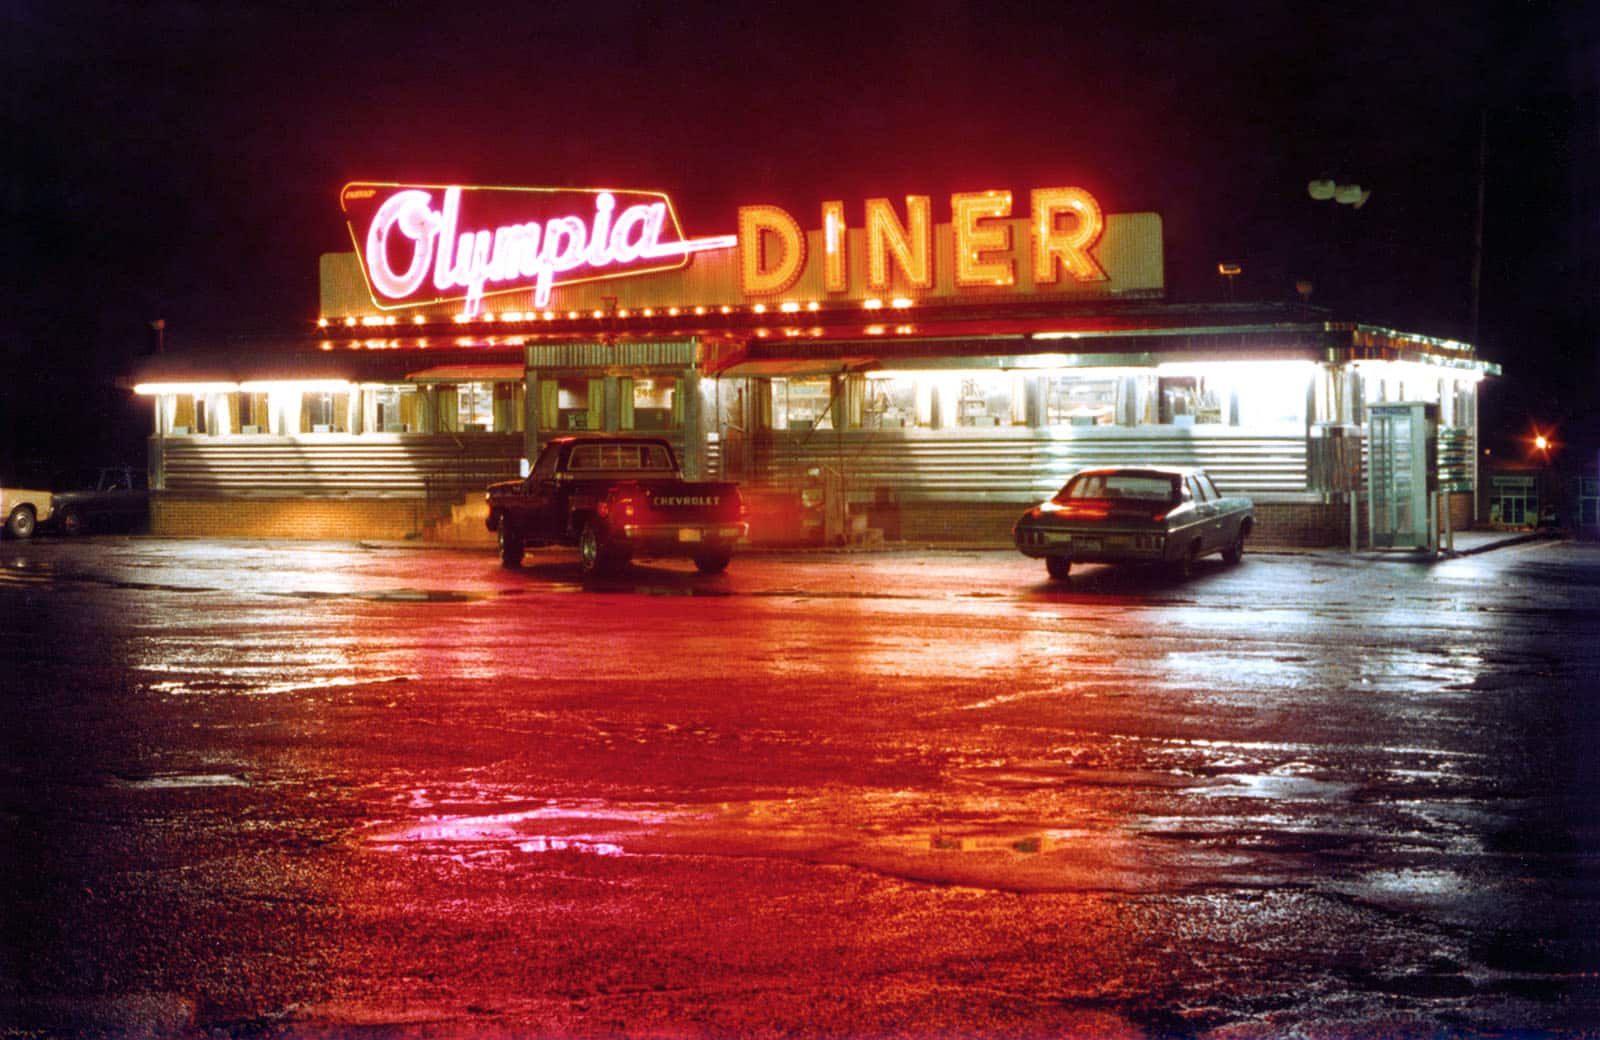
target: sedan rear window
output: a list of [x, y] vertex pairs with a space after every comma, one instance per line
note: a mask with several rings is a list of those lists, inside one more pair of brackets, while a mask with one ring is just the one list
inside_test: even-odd
[[1175, 500], [1177, 496], [1176, 478], [1158, 474], [1122, 473], [1084, 473], [1072, 479], [1057, 498], [1072, 499], [1098, 498], [1103, 499], [1131, 499], [1167, 502]]

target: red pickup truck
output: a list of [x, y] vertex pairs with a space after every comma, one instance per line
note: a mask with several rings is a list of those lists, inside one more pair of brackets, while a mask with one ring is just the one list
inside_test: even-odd
[[559, 437], [546, 443], [527, 478], [493, 484], [487, 490], [488, 529], [497, 532], [501, 563], [508, 568], [520, 567], [526, 547], [555, 544], [577, 546], [585, 574], [618, 570], [634, 557], [689, 557], [703, 573], [719, 573], [727, 567], [736, 544], [747, 535], [743, 503], [736, 483], [685, 481], [668, 440], [650, 436], [585, 434]]

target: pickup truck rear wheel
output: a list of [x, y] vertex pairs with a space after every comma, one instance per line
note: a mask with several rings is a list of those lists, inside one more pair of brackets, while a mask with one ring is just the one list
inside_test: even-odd
[[36, 515], [32, 507], [27, 505], [23, 505], [15, 508], [7, 519], [6, 529], [14, 538], [23, 539], [31, 537], [35, 531], [36, 523]]
[[85, 519], [81, 511], [77, 508], [69, 507], [61, 514], [59, 522], [61, 532], [68, 536], [75, 536], [83, 534], [86, 529]]
[[523, 541], [511, 528], [509, 523], [502, 516], [498, 530], [498, 541], [500, 560], [503, 567], [510, 569], [515, 569], [521, 566], [525, 547]]
[[1049, 577], [1056, 581], [1063, 581], [1068, 579], [1071, 567], [1071, 560], [1063, 556], [1047, 556], [1044, 561]]
[[694, 556], [694, 564], [701, 573], [714, 574], [723, 572], [730, 563], [732, 555], [731, 550], [726, 549], [702, 551]]
[[627, 553], [619, 550], [605, 539], [599, 527], [593, 520], [585, 523], [579, 538], [580, 567], [586, 575], [609, 573], [619, 569], [628, 559]]

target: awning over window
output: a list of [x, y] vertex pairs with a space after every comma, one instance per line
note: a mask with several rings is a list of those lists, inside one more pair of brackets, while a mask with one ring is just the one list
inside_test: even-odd
[[496, 364], [487, 363], [483, 364], [464, 364], [435, 366], [404, 374], [405, 382], [428, 383], [475, 382], [521, 382], [525, 376], [525, 366], [520, 363], [508, 363]]

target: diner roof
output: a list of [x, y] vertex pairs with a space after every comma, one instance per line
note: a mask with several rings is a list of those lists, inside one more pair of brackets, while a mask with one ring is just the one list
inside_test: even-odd
[[296, 336], [229, 339], [195, 351], [171, 351], [139, 359], [125, 385], [270, 380], [422, 381], [418, 374], [432, 372], [439, 381], [478, 378], [472, 373], [492, 369], [491, 378], [507, 378], [529, 347], [563, 344], [609, 345], [677, 341], [697, 343], [702, 371], [709, 375], [769, 375], [800, 371], [869, 367], [924, 367], [993, 359], [1050, 357], [1060, 367], [1223, 359], [1412, 360], [1497, 376], [1500, 366], [1477, 360], [1469, 343], [1333, 319], [1327, 312], [1293, 303], [1176, 305], [1141, 301], [1084, 307], [1026, 301], [982, 306], [834, 307], [813, 312], [775, 313], [731, 308], [699, 314], [618, 314], [547, 319], [540, 315], [428, 324], [321, 327]]

